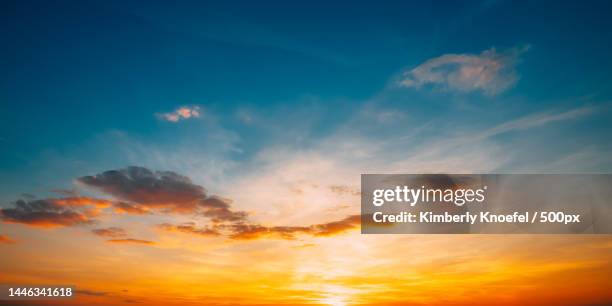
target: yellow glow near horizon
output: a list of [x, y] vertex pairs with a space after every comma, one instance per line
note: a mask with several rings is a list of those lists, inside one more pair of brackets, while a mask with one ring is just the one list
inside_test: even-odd
[[331, 306], [345, 306], [347, 305], [344, 298], [339, 296], [332, 296], [321, 299], [320, 302], [323, 304]]

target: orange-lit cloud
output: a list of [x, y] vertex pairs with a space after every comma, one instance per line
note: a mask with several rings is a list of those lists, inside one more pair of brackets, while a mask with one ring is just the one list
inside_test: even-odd
[[311, 227], [283, 226], [276, 226], [270, 227], [254, 224], [234, 224], [227, 227], [231, 230], [230, 238], [240, 240], [247, 240], [269, 238], [277, 238], [290, 240], [295, 239], [295, 234], [311, 234]]
[[15, 240], [14, 240], [9, 237], [5, 235], [0, 235], [0, 244], [11, 244], [15, 243]]
[[166, 223], [157, 226], [161, 229], [170, 232], [179, 232], [202, 236], [218, 236], [222, 234], [227, 235], [230, 239], [243, 240], [266, 239], [264, 238], [293, 240], [299, 234], [319, 237], [336, 235], [350, 230], [359, 227], [360, 223], [360, 215], [352, 215], [341, 220], [307, 226], [266, 226], [258, 224], [243, 222], [215, 225], [212, 227], [197, 227], [195, 223], [191, 222], [178, 225], [174, 225]]
[[122, 214], [142, 215], [150, 213], [148, 212], [150, 211], [141, 205], [127, 203], [125, 202], [115, 202], [113, 206], [115, 212]]
[[191, 222], [178, 225], [174, 225], [166, 223], [158, 225], [160, 229], [170, 232], [179, 232], [191, 234], [201, 236], [217, 236], [221, 234], [213, 228], [205, 227], [198, 228], [195, 223]]
[[107, 171], [93, 176], [86, 176], [78, 178], [77, 181], [84, 185], [113, 196], [121, 200], [136, 203], [153, 207], [166, 208], [178, 211], [192, 211], [196, 209], [200, 201], [206, 198], [206, 190], [201, 186], [193, 184], [189, 178], [169, 171], [159, 171], [155, 172], [142, 167], [129, 167], [124, 169]]
[[96, 175], [80, 177], [76, 180], [83, 185], [105, 193], [128, 203], [119, 204], [115, 206], [119, 211], [141, 214], [148, 209], [155, 209], [160, 212], [191, 213], [200, 213], [218, 222], [227, 221], [237, 221], [246, 218], [247, 213], [238, 211], [233, 211], [230, 207], [230, 201], [216, 196], [209, 196], [202, 186], [192, 183], [188, 177], [169, 171], [154, 171], [141, 167], [130, 167], [123, 169], [107, 171]]
[[18, 200], [14, 204], [14, 208], [6, 208], [0, 210], [0, 216], [3, 221], [9, 223], [18, 223], [40, 227], [58, 227], [90, 224], [95, 221], [92, 217], [96, 215], [98, 211], [96, 205], [102, 205], [102, 202], [94, 201], [88, 203], [89, 199], [81, 198], [67, 198], [63, 199]]
[[318, 237], [329, 236], [342, 233], [360, 226], [360, 215], [354, 216], [349, 216], [341, 220], [307, 226], [267, 226], [243, 222], [227, 224], [217, 225], [212, 228], [205, 227], [201, 228], [197, 228], [194, 223], [189, 223], [181, 225], [162, 224], [159, 227], [167, 231], [181, 232], [204, 236], [215, 236], [222, 233], [226, 234], [229, 238], [239, 240], [246, 240], [263, 239], [267, 238], [293, 240], [298, 235], [306, 235]]
[[231, 201], [228, 199], [224, 199], [216, 196], [212, 196], [202, 200], [202, 205], [207, 208], [201, 214], [209, 218], [214, 222], [235, 222], [242, 221], [246, 219], [248, 215], [246, 212], [240, 211], [235, 211], [231, 209]]
[[183, 106], [172, 112], [158, 114], [158, 118], [162, 120], [175, 123], [181, 121], [179, 120], [184, 120], [192, 118], [199, 118], [201, 114], [200, 106]]
[[360, 226], [360, 222], [361, 218], [360, 215], [353, 215], [345, 218], [341, 220], [332, 222], [324, 223], [311, 226], [311, 231], [314, 236], [328, 236], [337, 234], [342, 233]]
[[101, 228], [92, 230], [93, 233], [99, 236], [104, 237], [108, 237], [115, 238], [128, 236], [125, 230], [121, 228], [115, 227], [111, 227], [107, 228]]
[[89, 206], [89, 205], [101, 208], [105, 208], [110, 206], [114, 203], [109, 200], [92, 198], [88, 197], [84, 197], [78, 196], [80, 197], [72, 197], [52, 199], [56, 204], [63, 206]]
[[290, 240], [301, 234], [318, 237], [331, 236], [343, 233], [353, 229], [358, 228], [361, 223], [361, 219], [358, 214], [353, 216], [349, 216], [341, 220], [331, 222], [309, 225], [311, 226], [265, 226], [254, 224], [234, 224], [227, 226], [231, 232], [230, 236], [232, 239], [245, 240], [268, 238], [277, 238]]
[[130, 238], [125, 238], [121, 239], [110, 239], [106, 241], [110, 243], [127, 244], [136, 244], [153, 245], [156, 243], [155, 242], [147, 240], [138, 239]]

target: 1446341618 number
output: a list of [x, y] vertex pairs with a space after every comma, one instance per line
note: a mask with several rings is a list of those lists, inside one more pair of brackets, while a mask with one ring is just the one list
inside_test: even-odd
[[28, 299], [69, 298], [74, 296], [76, 290], [71, 286], [22, 286], [0, 285], [1, 292], [0, 295], [0, 300]]

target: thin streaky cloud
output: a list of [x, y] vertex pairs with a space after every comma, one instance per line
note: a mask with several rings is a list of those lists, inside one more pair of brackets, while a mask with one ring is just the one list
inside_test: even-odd
[[526, 116], [500, 124], [482, 133], [482, 136], [487, 137], [512, 131], [523, 130], [544, 125], [551, 123], [568, 120], [577, 119], [591, 114], [595, 111], [595, 107], [591, 106], [585, 106], [583, 107], [575, 108], [570, 110], [559, 112], [550, 112], [538, 113]]
[[344, 218], [334, 221], [306, 226], [267, 226], [255, 223], [243, 222], [216, 225], [212, 227], [197, 227], [194, 222], [190, 222], [178, 225], [168, 224], [170, 223], [158, 224], [158, 228], [167, 232], [179, 232], [193, 235], [210, 237], [223, 235], [233, 240], [279, 239], [292, 240], [296, 239], [298, 235], [306, 235], [316, 237], [327, 237], [341, 234], [358, 228], [360, 224], [360, 215], [350, 215]]
[[559, 112], [554, 112], [550, 111], [528, 115], [496, 125], [478, 133], [472, 133], [454, 138], [450, 139], [441, 139], [439, 142], [430, 144], [427, 148], [430, 154], [437, 153], [470, 143], [474, 143], [488, 139], [498, 135], [535, 128], [556, 122], [560, 122], [570, 120], [575, 120], [593, 113], [597, 108], [590, 106], [585, 106]]
[[78, 289], [74, 291], [76, 292], [74, 293], [80, 294], [92, 296], [105, 296], [109, 294], [109, 292], [101, 291], [90, 290], [84, 289]]
[[130, 238], [127, 238], [123, 239], [110, 239], [106, 241], [110, 243], [121, 244], [138, 244], [149, 245], [153, 245], [156, 243], [155, 242], [147, 240], [138, 239]]
[[299, 234], [317, 237], [327, 237], [341, 234], [359, 228], [361, 219], [361, 215], [351, 215], [339, 220], [307, 226], [274, 226], [270, 227], [257, 224], [244, 224], [246, 223], [233, 224], [229, 226], [231, 233], [230, 238], [237, 240], [272, 239], [277, 238], [288, 240], [293, 240]]
[[208, 227], [204, 227], [198, 228], [194, 222], [189, 222], [182, 224], [178, 225], [174, 225], [167, 223], [159, 224], [158, 227], [163, 230], [169, 232], [178, 232], [196, 235], [201, 236], [218, 236], [221, 234], [217, 230]]
[[457, 171], [488, 172], [497, 170], [504, 164], [512, 161], [508, 151], [502, 149], [491, 140], [497, 136], [504, 134], [525, 131], [550, 124], [579, 119], [592, 113], [597, 108], [587, 107], [583, 107], [559, 112], [545, 112], [528, 115], [507, 121], [493, 126], [480, 132], [473, 132], [463, 133], [453, 137], [443, 137], [430, 142], [414, 152], [410, 158], [393, 163], [390, 169], [400, 169], [419, 165], [418, 171]]
[[93, 229], [92, 232], [96, 235], [103, 237], [116, 238], [123, 237], [127, 236], [127, 235], [126, 231], [122, 228], [114, 227], [107, 227], [109, 228], [105, 228]]

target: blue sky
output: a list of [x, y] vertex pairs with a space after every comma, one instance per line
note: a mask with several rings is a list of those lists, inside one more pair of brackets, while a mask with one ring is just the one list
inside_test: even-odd
[[[351, 160], [355, 172], [378, 171], [547, 171], [610, 172], [610, 73], [612, 69], [609, 1], [577, 2], [478, 1], [422, 3], [326, 2], [229, 2], [225, 3], [181, 2], [169, 7], [165, 2], [113, 1], [5, 1], [0, 18], [4, 46], [0, 51], [3, 75], [0, 84], [0, 163], [3, 200], [12, 200], [21, 193], [44, 193], [53, 188], [71, 188], [73, 177], [136, 164], [158, 169], [187, 172], [204, 183], [222, 185], [233, 178], [255, 173], [271, 165], [312, 151], [327, 157], [331, 151], [343, 164]], [[197, 116], [175, 122], [164, 120], [163, 115], [183, 107], [200, 109]], [[477, 77], [453, 81], [460, 67], [475, 68]], [[414, 69], [426, 70], [428, 61], [438, 63], [423, 76], [417, 76]], [[428, 150], [459, 142], [458, 147], [439, 149], [446, 153]], [[475, 160], [468, 168], [455, 168], [469, 163], [457, 159]]]
[[144, 305], [227, 304], [228, 300], [246, 305], [310, 305], [423, 304], [535, 304], [543, 301], [596, 305], [610, 304], [610, 237], [605, 235], [553, 236], [512, 235], [507, 237], [379, 235], [360, 235], [360, 174], [370, 173], [612, 173], [612, 56], [612, 1], [216, 1], [151, 1], [79, 0], [65, 1], [5, 0], [0, 3], [0, 269], [5, 283], [76, 284], [80, 296], [61, 305], [128, 305], [135, 301]]

